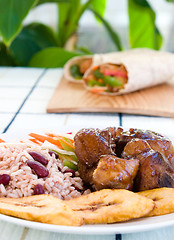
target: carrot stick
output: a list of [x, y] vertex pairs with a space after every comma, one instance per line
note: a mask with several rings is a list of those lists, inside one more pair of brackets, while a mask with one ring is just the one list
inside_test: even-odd
[[104, 89], [100, 89], [92, 88], [89, 90], [93, 93], [97, 93], [104, 92]]
[[[61, 137], [62, 139], [62, 136], [58, 135], [60, 136], [56, 135], [55, 135], [51, 133], [46, 133], [47, 136], [52, 137], [58, 138]], [[72, 142], [73, 144], [74, 142], [74, 140], [67, 137], [66, 138]], [[68, 134], [68, 133], [67, 132], [67, 134]], [[66, 141], [66, 140], [65, 139], [65, 141]]]
[[31, 133], [28, 135], [43, 143], [45, 141], [47, 141], [53, 144], [62, 149], [62, 146], [59, 140], [55, 140], [54, 138], [50, 137], [48, 137], [41, 135], [33, 133]]
[[[46, 133], [47, 136], [52, 137], [63, 137], [60, 135], [56, 135], [52, 133]], [[69, 140], [73, 143], [74, 143], [74, 140], [68, 137], [65, 137]], [[69, 134], [73, 134], [71, 133], [66, 133]]]
[[0, 143], [6, 142], [4, 140], [0, 139]]
[[43, 143], [46, 139], [47, 140], [48, 137], [43, 136], [38, 134], [32, 133], [31, 133], [28, 135], [34, 138]]
[[95, 66], [91, 69], [94, 71], [98, 69], [98, 66]]
[[98, 79], [99, 84], [100, 83], [103, 83], [103, 80], [102, 79]]
[[31, 141], [36, 144], [40, 145], [40, 142], [33, 138], [34, 139], [28, 139]]
[[47, 136], [51, 137], [55, 137], [57, 136], [51, 133], [46, 133]]
[[74, 146], [66, 141], [66, 140], [59, 136], [60, 137], [56, 137], [56, 140], [58, 138], [59, 139], [65, 144], [70, 147], [74, 149]]
[[[46, 133], [46, 135], [50, 137], [57, 138], [61, 137], [61, 141], [62, 140], [62, 136], [58, 135], [60, 136], [56, 135], [52, 134], [54, 133]], [[72, 142], [73, 145], [74, 141], [74, 140], [70, 138], [66, 137], [70, 142]], [[65, 138], [66, 144], [65, 142], [63, 142], [67, 145], [68, 145], [67, 142], [68, 143], [66, 139]], [[73, 147], [72, 144], [71, 147]], [[67, 134], [68, 134], [68, 133], [67, 132]]]

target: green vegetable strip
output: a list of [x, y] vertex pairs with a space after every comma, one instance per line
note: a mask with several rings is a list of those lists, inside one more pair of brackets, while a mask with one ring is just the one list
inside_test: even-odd
[[104, 77], [103, 81], [107, 84], [112, 87], [118, 87], [122, 85], [122, 82], [118, 79], [114, 77], [110, 76], [104, 76]]
[[69, 138], [64, 137], [62, 138], [68, 142], [68, 143], [72, 144], [72, 143]]
[[[76, 171], [78, 170], [78, 160], [76, 156], [77, 155], [70, 155], [62, 154], [54, 149], [50, 147], [48, 148], [58, 154], [60, 159], [63, 163], [64, 166], [68, 166], [67, 167]], [[66, 145], [65, 147], [62, 145], [65, 145], [62, 141], [61, 142], [63, 149], [64, 150], [74, 152], [74, 149]], [[62, 137], [66, 140], [69, 140], [70, 143], [72, 144], [72, 143], [68, 138], [64, 137]], [[68, 150], [68, 148], [70, 149], [72, 150]], [[50, 144], [53, 145], [55, 144]], [[55, 147], [57, 147], [56, 145]]]
[[94, 71], [94, 76], [99, 79], [103, 79], [104, 78], [104, 74], [102, 74], [98, 69]]
[[88, 84], [90, 87], [97, 86], [105, 86], [105, 83], [101, 83], [98, 81], [94, 80], [90, 80], [88, 83]]
[[74, 148], [71, 147], [66, 145], [63, 141], [59, 140], [63, 148], [63, 150], [74, 152]]
[[80, 71], [80, 66], [76, 64], [75, 64], [70, 67], [70, 71], [73, 77], [78, 80], [78, 79], [82, 79], [83, 75]]
[[[118, 79], [114, 77], [110, 76], [106, 76], [103, 74], [102, 74], [98, 69], [94, 71], [94, 75], [97, 79], [101, 79], [103, 80], [105, 84], [104, 85], [106, 85], [106, 84], [112, 87], [117, 87], [122, 85], [122, 82]], [[99, 86], [103, 86], [103, 84], [101, 85], [99, 85], [100, 83], [98, 82], [98, 83]], [[89, 82], [90, 84], [90, 81]]]
[[64, 159], [63, 162], [63, 166], [67, 166], [67, 167], [76, 171], [78, 170], [78, 166], [66, 159]]

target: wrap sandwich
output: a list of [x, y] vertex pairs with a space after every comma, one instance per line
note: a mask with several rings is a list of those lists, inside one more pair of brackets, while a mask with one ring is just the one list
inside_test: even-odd
[[83, 77], [86, 71], [93, 66], [94, 66], [105, 61], [105, 56], [106, 58], [111, 57], [116, 55], [118, 56], [123, 54], [123, 52], [112, 52], [114, 53], [101, 54], [87, 55], [83, 56], [79, 56], [72, 58], [65, 64], [64, 69], [64, 75], [67, 81], [78, 83], [83, 83]]
[[128, 93], [139, 90], [145, 88], [154, 86], [171, 80], [174, 75], [174, 54], [166, 52], [162, 52], [153, 50], [145, 49], [137, 49], [113, 54], [104, 54], [102, 58], [100, 57], [99, 62], [95, 61], [95, 65], [91, 66], [85, 73], [83, 77], [84, 83], [87, 89], [94, 93], [102, 94], [107, 95], [118, 95]]

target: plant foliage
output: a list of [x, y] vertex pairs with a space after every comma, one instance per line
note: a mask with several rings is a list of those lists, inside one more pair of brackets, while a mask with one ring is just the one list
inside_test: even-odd
[[128, 10], [129, 14], [129, 21], [130, 25], [129, 26], [129, 30], [130, 46], [133, 48], [137, 48], [144, 47], [159, 50], [162, 44], [162, 37], [158, 29], [155, 24], [155, 13], [151, 6], [150, 5], [146, 0], [129, 0]]
[[3, 39], [3, 41], [6, 45], [10, 45], [10, 44], [20, 31], [22, 27], [22, 22], [32, 7], [36, 4], [37, 0], [24, 0], [26, 1], [20, 0], [7, 0], [9, 1], [4, 0], [0, 0], [0, 33]]
[[[74, 50], [73, 52], [66, 50], [67, 44], [72, 38], [77, 36], [79, 26], [79, 22], [81, 18], [86, 11], [90, 11], [98, 21], [106, 30], [115, 45], [115, 49], [120, 51], [124, 49], [122, 42], [118, 34], [113, 27], [113, 23], [109, 23], [104, 16], [107, 3], [107, 0], [25, 0], [0, 0], [0, 35], [1, 39], [0, 46], [0, 66], [21, 66], [44, 67], [63, 67], [66, 61], [72, 57], [81, 54], [78, 52], [82, 52], [85, 54], [91, 54], [86, 45], [81, 47], [73, 44]], [[162, 43], [162, 37], [155, 21], [156, 15], [154, 10], [149, 3], [148, 0], [127, 0], [128, 4], [129, 28], [129, 40], [131, 48], [144, 47], [160, 50]], [[58, 16], [57, 31], [55, 31], [48, 26], [40, 23], [32, 23], [26, 26], [23, 26], [23, 21], [30, 11], [37, 6], [46, 3], [52, 3], [57, 5]], [[168, 2], [174, 2], [174, 0], [165, 0]]]

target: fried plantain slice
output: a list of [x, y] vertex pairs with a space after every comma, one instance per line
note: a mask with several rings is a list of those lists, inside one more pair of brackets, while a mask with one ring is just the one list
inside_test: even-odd
[[83, 217], [85, 225], [86, 224], [114, 223], [117, 222], [126, 221], [131, 219], [138, 218], [144, 216], [148, 214], [153, 210], [154, 206], [154, 202], [150, 199], [141, 196], [128, 190], [118, 189], [113, 190], [109, 189], [105, 189], [98, 191], [73, 199], [64, 201], [70, 208], [75, 211], [79, 217]]
[[172, 213], [174, 212], [174, 188], [158, 188], [156, 189], [148, 190], [137, 193], [140, 195], [148, 198], [153, 200], [155, 202], [155, 206], [153, 210], [153, 211], [150, 212], [148, 216], [154, 216], [163, 215], [167, 214]]
[[76, 213], [72, 211], [70, 207], [66, 205], [63, 201], [51, 195], [44, 194], [42, 195], [38, 195], [20, 198], [0, 198], [0, 213], [7, 215], [8, 215], [27, 220], [34, 221], [51, 224], [61, 225], [74, 226], [78, 226], [82, 224], [83, 223], [83, 219], [78, 215], [76, 215]]

